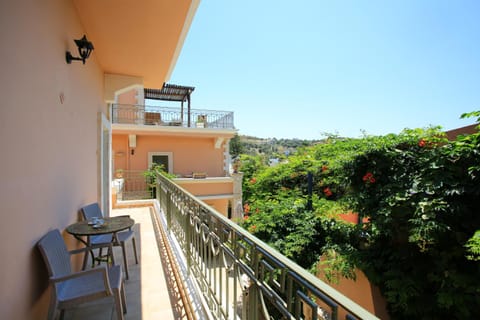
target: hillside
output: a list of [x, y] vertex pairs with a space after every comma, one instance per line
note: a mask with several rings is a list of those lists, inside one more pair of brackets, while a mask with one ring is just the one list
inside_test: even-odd
[[243, 135], [239, 135], [232, 139], [231, 150], [231, 154], [236, 157], [238, 154], [259, 155], [264, 155], [268, 158], [282, 157], [295, 152], [298, 148], [310, 146], [321, 142], [324, 140], [287, 139], [265, 138]]

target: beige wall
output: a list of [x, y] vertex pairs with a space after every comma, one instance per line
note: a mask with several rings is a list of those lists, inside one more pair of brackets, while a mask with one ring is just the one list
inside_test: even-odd
[[[120, 153], [123, 156], [115, 156], [115, 169], [136, 170], [146, 170], [148, 167], [148, 152], [173, 152], [173, 173], [180, 175], [187, 175], [193, 172], [206, 172], [209, 177], [226, 176], [223, 168], [224, 156], [224, 147], [216, 149], [214, 146], [214, 138], [161, 136], [155, 135], [137, 135], [136, 142], [136, 147], [132, 156], [131, 150], [128, 146], [128, 135], [112, 134], [112, 146], [113, 150], [116, 154]], [[124, 164], [127, 167], [119, 167]]]
[[[0, 306], [2, 319], [45, 319], [49, 296], [46, 270], [35, 245], [42, 235], [55, 228], [63, 229], [78, 219], [78, 209], [83, 205], [97, 200], [99, 195], [98, 144], [99, 135], [98, 112], [106, 112], [106, 106], [103, 102], [103, 72], [96, 64], [95, 51], [85, 65], [75, 61], [69, 66], [65, 61], [65, 53], [67, 49], [77, 54], [73, 40], [81, 37], [84, 33], [73, 6], [69, 0], [55, 0], [35, 1], [20, 0], [16, 1], [0, 1], [0, 26], [2, 47], [0, 53], [1, 69], [0, 143], [2, 147], [0, 155], [2, 174], [0, 185], [0, 211], [2, 219], [0, 226], [0, 251], [2, 259], [0, 270], [1, 283]], [[70, 235], [64, 235], [70, 248], [76, 243]]]

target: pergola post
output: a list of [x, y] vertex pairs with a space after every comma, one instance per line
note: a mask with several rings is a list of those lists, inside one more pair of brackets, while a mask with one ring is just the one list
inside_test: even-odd
[[190, 101], [191, 101], [190, 97], [190, 93], [189, 92], [187, 96], [188, 108], [188, 127], [191, 127], [191, 105]]

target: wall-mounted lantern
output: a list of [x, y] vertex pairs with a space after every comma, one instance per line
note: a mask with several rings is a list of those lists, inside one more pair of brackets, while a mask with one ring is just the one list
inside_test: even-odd
[[87, 39], [85, 35], [80, 39], [76, 40], [73, 41], [76, 43], [80, 57], [73, 57], [69, 50], [66, 53], [66, 62], [71, 65], [72, 60], [76, 60], [81, 61], [85, 64], [86, 60], [90, 55], [93, 49], [94, 49], [93, 44], [89, 41]]

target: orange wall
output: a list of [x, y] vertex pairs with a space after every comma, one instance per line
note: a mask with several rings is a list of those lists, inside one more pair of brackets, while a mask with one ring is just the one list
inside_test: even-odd
[[[207, 179], [206, 180], [202, 179], [195, 180], [185, 179], [183, 182], [182, 179], [176, 179], [175, 182], [180, 186], [192, 194], [196, 196], [216, 195], [233, 194], [233, 181], [220, 182], [216, 183], [211, 182], [211, 180]], [[203, 200], [204, 202], [215, 209], [222, 214], [227, 217], [228, 215], [228, 205], [229, 199], [209, 199], [207, 200]]]
[[217, 211], [226, 217], [228, 217], [228, 199], [213, 199], [211, 200], [204, 200], [204, 202], [208, 205], [212, 207]]
[[[146, 170], [148, 167], [148, 152], [173, 152], [173, 173], [180, 175], [187, 175], [193, 172], [206, 172], [209, 177], [222, 176], [226, 176], [223, 167], [224, 148], [214, 149], [214, 138], [205, 138], [174, 136], [144, 135], [137, 135], [136, 142], [136, 146], [133, 156], [128, 145], [128, 135], [114, 134], [112, 138], [112, 146], [115, 153], [123, 153], [125, 156], [115, 156], [115, 169], [136, 170]], [[127, 167], [120, 167], [122, 165]]]
[[[0, 25], [2, 43], [1, 60], [2, 64], [0, 94], [1, 99], [0, 116], [0, 134], [2, 178], [0, 184], [0, 211], [2, 218], [0, 225], [0, 251], [2, 259], [0, 270], [0, 309], [2, 319], [45, 319], [49, 300], [48, 279], [44, 264], [36, 247], [36, 243], [47, 231], [57, 228], [61, 230], [78, 219], [78, 210], [82, 205], [99, 200], [98, 141], [99, 137], [98, 112], [108, 112], [103, 100], [103, 73], [96, 63], [95, 50], [85, 65], [76, 61], [69, 65], [65, 62], [65, 50], [77, 53], [73, 39], [79, 38], [85, 33], [70, 0], [28, 1], [0, 1]], [[70, 235], [65, 235], [69, 248], [77, 244]]]
[[120, 104], [127, 104], [134, 105], [138, 104], [137, 99], [137, 90], [133, 89], [132, 89], [128, 91], [117, 95], [117, 103]]
[[[183, 188], [189, 192], [198, 196], [206, 195], [221, 194], [233, 194], [233, 182], [212, 183], [208, 180], [199, 179], [192, 183], [184, 182], [176, 180], [175, 182]], [[202, 184], [201, 181], [206, 181]]]
[[[380, 292], [379, 288], [371, 284], [365, 274], [360, 269], [355, 270], [356, 280], [341, 278], [339, 279], [338, 283], [329, 283], [320, 271], [319, 274], [319, 278], [325, 281], [335, 289], [379, 318], [383, 320], [387, 320], [390, 318], [387, 311], [386, 302]], [[340, 309], [339, 315], [339, 319], [345, 319], [345, 312]]]

